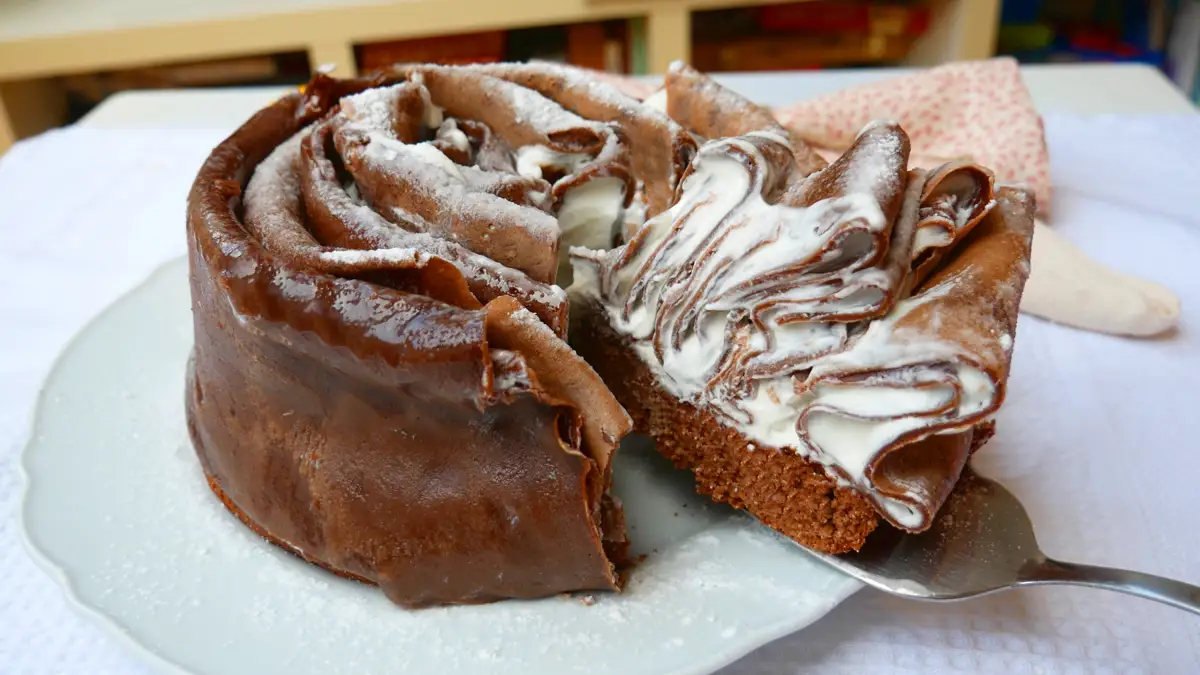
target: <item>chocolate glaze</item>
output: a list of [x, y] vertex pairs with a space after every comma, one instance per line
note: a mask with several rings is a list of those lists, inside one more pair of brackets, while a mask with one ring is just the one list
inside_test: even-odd
[[[189, 431], [209, 483], [231, 510], [271, 541], [338, 573], [379, 585], [391, 600], [408, 607], [543, 596], [571, 590], [619, 588], [614, 566], [626, 543], [618, 504], [607, 497], [612, 451], [631, 423], [594, 373], [566, 345], [511, 298], [499, 298], [485, 306], [458, 307], [420, 294], [421, 278], [396, 289], [288, 262], [288, 253], [268, 250], [241, 223], [242, 194], [257, 164], [302, 127], [326, 114], [343, 95], [379, 82], [319, 84], [307, 97], [291, 95], [262, 111], [215, 149], [200, 171], [189, 196], [188, 229], [195, 344], [185, 392]], [[497, 378], [510, 368], [522, 375], [522, 386], [501, 386]]]

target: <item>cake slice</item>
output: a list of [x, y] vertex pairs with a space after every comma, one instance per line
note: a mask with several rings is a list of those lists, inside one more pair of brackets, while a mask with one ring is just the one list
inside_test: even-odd
[[990, 171], [963, 161], [928, 171], [908, 170], [909, 139], [897, 124], [879, 121], [864, 129], [852, 147], [829, 166], [764, 111], [682, 65], [667, 76], [667, 114], [704, 141], [680, 182], [674, 203], [611, 251], [572, 248], [576, 282], [571, 289], [572, 343], [599, 373], [634, 419], [635, 429], [653, 437], [660, 452], [695, 474], [699, 491], [744, 510], [807, 547], [834, 553], [858, 549], [881, 519], [913, 533], [927, 528], [954, 485], [970, 453], [986, 440], [1004, 396], [1021, 291], [1027, 274], [1034, 207], [1031, 195], [1017, 188], [995, 188]]

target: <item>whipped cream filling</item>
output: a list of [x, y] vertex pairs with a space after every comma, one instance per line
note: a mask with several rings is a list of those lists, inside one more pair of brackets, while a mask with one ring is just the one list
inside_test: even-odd
[[921, 227], [915, 233], [913, 247], [914, 257], [930, 249], [942, 247], [950, 244], [954, 241], [956, 234], [968, 225], [979, 211], [986, 213], [996, 206], [994, 200], [985, 204], [981, 203], [976, 184], [970, 175], [964, 172], [952, 172], [942, 180], [929, 198], [935, 210], [943, 210], [942, 218], [930, 218], [931, 226]]
[[[953, 235], [945, 229], [935, 228], [922, 228], [915, 232], [913, 248], [917, 251], [922, 251], [933, 248], [947, 245], [953, 241]], [[959, 222], [965, 222], [965, 217], [959, 216]]]
[[642, 183], [639, 181], [633, 198], [629, 206], [625, 208], [620, 227], [618, 242], [623, 243], [645, 224], [648, 205]]
[[548, 167], [556, 169], [565, 174], [574, 174], [593, 158], [585, 153], [572, 153], [560, 152], [541, 145], [530, 145], [519, 148], [516, 153], [516, 165], [517, 173], [523, 176], [537, 178], [543, 178], [544, 170]]
[[[748, 434], [780, 447], [795, 447], [824, 464], [837, 466], [853, 484], [864, 487], [871, 462], [885, 448], [909, 434], [938, 423], [940, 434], [966, 430], [974, 421], [954, 428], [953, 421], [970, 419], [991, 405], [997, 393], [991, 379], [980, 369], [963, 362], [962, 347], [955, 343], [895, 332], [895, 324], [917, 308], [949, 290], [950, 282], [898, 303], [887, 315], [871, 323], [866, 331], [843, 351], [814, 360], [803, 394], [794, 394], [784, 405], [773, 407], [759, 393], [747, 407], [754, 413], [743, 429]], [[903, 501], [875, 493], [876, 500], [898, 524], [915, 530], [923, 526], [924, 515], [908, 502], [920, 502], [927, 495], [911, 493]], [[853, 376], [870, 373], [858, 381]]]
[[436, 130], [436, 136], [439, 140], [443, 140], [459, 151], [465, 153], [470, 151], [470, 143], [466, 134], [458, 127], [457, 120], [450, 118], [444, 120], [440, 127]]
[[[919, 485], [898, 484], [905, 494], [897, 498], [875, 490], [870, 472], [874, 461], [891, 446], [937, 434], [969, 429], [997, 398], [996, 385], [957, 343], [896, 327], [899, 321], [952, 288], [954, 278], [891, 305], [886, 314], [866, 323], [779, 320], [779, 299], [839, 306], [876, 302], [897, 279], [879, 278], [877, 286], [859, 284], [851, 294], [826, 293], [885, 271], [876, 267], [836, 266], [854, 257], [857, 241], [846, 232], [876, 233], [892, 226], [859, 176], [847, 182], [841, 194], [804, 208], [768, 203], [770, 171], [763, 147], [777, 152], [787, 141], [766, 132], [711, 141], [700, 148], [674, 207], [647, 222], [627, 246], [609, 252], [574, 248], [575, 282], [569, 293], [600, 303], [612, 328], [630, 339], [633, 349], [671, 395], [707, 409], [759, 445], [791, 449], [826, 466], [832, 477], [861, 489], [896, 523], [912, 530], [924, 528], [930, 508], [916, 508], [931, 499]], [[792, 278], [813, 282], [773, 288], [771, 280], [796, 267], [798, 261], [807, 261], [813, 273]], [[902, 213], [915, 214], [920, 189], [907, 189]]]
[[667, 113], [668, 103], [668, 93], [665, 87], [658, 90], [646, 98], [642, 103], [646, 106], [665, 114]]
[[570, 190], [565, 194], [557, 215], [562, 233], [561, 245], [564, 251], [574, 246], [602, 249], [611, 245], [615, 225], [623, 216], [624, 184], [619, 178], [604, 177], [591, 180]]
[[[853, 192], [803, 208], [768, 204], [764, 197], [767, 170], [749, 171], [743, 157], [755, 158], [760, 168], [766, 163], [754, 141], [787, 146], [784, 140], [768, 132], [710, 142], [700, 150], [675, 206], [644, 224], [636, 255], [616, 271], [604, 294], [626, 299], [614, 326], [637, 340], [653, 340], [667, 370], [685, 375], [697, 387], [707, 383], [724, 352], [728, 318], [745, 313], [745, 293], [757, 278], [792, 267], [796, 261], [816, 258], [824, 263], [823, 250], [833, 259], [841, 255], [834, 239], [843, 232], [837, 223], [852, 223], [874, 233], [888, 226], [879, 204], [866, 194]], [[770, 309], [756, 317], [770, 330], [746, 336], [751, 348], [768, 349], [761, 357], [768, 360], [771, 352], [813, 357], [843, 345], [847, 335], [845, 323], [778, 322]], [[691, 325], [678, 302], [664, 301], [700, 293], [707, 302], [700, 312], [705, 318]], [[860, 301], [860, 297], [831, 295], [822, 299], [823, 304], [839, 306]], [[671, 350], [662, 349], [663, 344], [683, 335], [682, 330], [690, 334]], [[798, 289], [772, 296], [776, 299], [806, 292]], [[680, 279], [682, 269], [687, 269], [687, 279]], [[841, 278], [830, 281], [844, 286]]]
[[[604, 250], [611, 246], [616, 228], [624, 219], [625, 186], [623, 180], [613, 177], [595, 177], [565, 191], [556, 215], [562, 236], [560, 242], [561, 259], [557, 277], [559, 284], [565, 287], [572, 283], [573, 270], [568, 256], [569, 248], [577, 246]], [[587, 154], [559, 152], [540, 144], [520, 147], [516, 154], [516, 173], [528, 177], [541, 178], [548, 167], [564, 176], [563, 180], [576, 174], [595, 158]]]

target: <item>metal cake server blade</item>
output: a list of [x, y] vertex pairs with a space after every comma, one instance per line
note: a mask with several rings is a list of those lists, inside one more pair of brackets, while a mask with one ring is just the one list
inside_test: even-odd
[[856, 553], [833, 555], [810, 551], [818, 559], [884, 592], [916, 599], [942, 601], [963, 599], [1017, 587], [1048, 584], [1080, 585], [1128, 593], [1200, 614], [1200, 587], [1140, 572], [1064, 562], [1048, 558], [1038, 547], [1032, 523], [1020, 501], [1000, 484], [977, 474], [969, 466], [929, 530], [920, 534], [907, 534], [891, 528], [880, 528], [868, 538], [863, 548]]

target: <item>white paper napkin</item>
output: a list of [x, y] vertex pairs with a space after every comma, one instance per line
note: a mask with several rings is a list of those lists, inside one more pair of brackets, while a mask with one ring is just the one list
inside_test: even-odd
[[[976, 460], [981, 471], [1001, 480], [1026, 502], [1047, 553], [1067, 560], [1130, 567], [1200, 583], [1200, 357], [1196, 312], [1200, 311], [1200, 217], [1195, 214], [1200, 178], [1200, 118], [1048, 118], [1047, 128], [1057, 192], [1054, 228], [1112, 267], [1166, 284], [1183, 298], [1182, 329], [1170, 340], [1135, 341], [1086, 333], [1021, 317], [1008, 403], [999, 418], [999, 434]], [[222, 132], [111, 131], [70, 129], [17, 145], [0, 165], [0, 674], [138, 674], [154, 672], [67, 607], [57, 586], [32, 565], [19, 543], [17, 463], [37, 389], [58, 351], [85, 322], [162, 262], [184, 252], [184, 198], [194, 172]], [[807, 630], [765, 647], [723, 671], [723, 675], [805, 673], [1200, 673], [1200, 618], [1134, 598], [1083, 589], [1041, 587], [950, 605], [921, 604], [864, 591]]]

